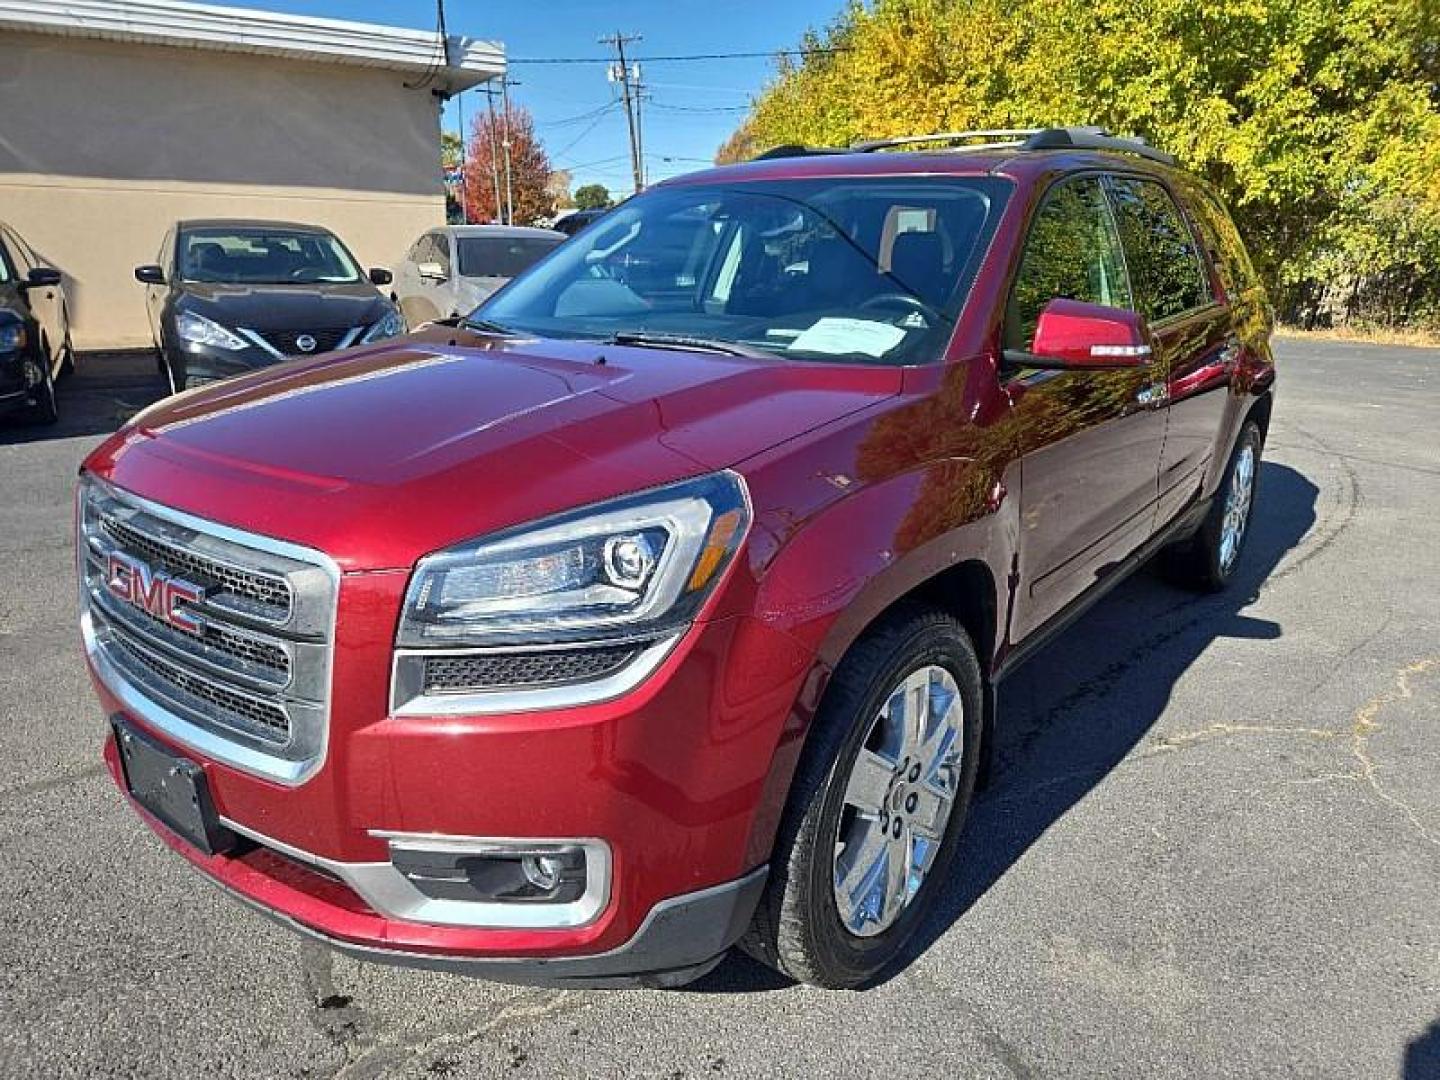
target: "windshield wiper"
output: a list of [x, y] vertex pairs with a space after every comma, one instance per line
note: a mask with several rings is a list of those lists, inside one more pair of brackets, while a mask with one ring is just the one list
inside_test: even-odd
[[485, 333], [502, 334], [515, 334], [514, 330], [499, 323], [489, 320], [464, 317], [457, 320], [453, 323], [449, 320], [436, 320], [437, 323], [455, 325]]
[[746, 346], [731, 341], [686, 335], [623, 331], [612, 334], [607, 342], [616, 345], [711, 352], [723, 355], [761, 359], [776, 359], [775, 354]]

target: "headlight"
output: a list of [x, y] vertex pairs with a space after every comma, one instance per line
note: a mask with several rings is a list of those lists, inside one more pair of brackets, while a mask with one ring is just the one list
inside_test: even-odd
[[406, 327], [403, 319], [398, 311], [392, 308], [379, 320], [370, 327], [361, 339], [361, 345], [400, 335], [406, 332]]
[[734, 473], [722, 472], [580, 510], [427, 556], [420, 561], [408, 587], [398, 638], [401, 647], [471, 646], [639, 639], [674, 631], [690, 620], [713, 589], [744, 537], [751, 517], [743, 481]]
[[27, 340], [27, 335], [25, 326], [21, 321], [7, 320], [0, 323], [0, 351], [14, 351], [24, 347]]
[[247, 348], [248, 344], [244, 339], [215, 322], [203, 316], [187, 311], [183, 311], [176, 317], [176, 333], [179, 338], [194, 344], [229, 350], [238, 350]]

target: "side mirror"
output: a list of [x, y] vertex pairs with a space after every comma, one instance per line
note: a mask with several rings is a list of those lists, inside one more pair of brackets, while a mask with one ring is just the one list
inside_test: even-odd
[[149, 264], [136, 267], [134, 271], [134, 275], [137, 281], [147, 284], [160, 285], [165, 284], [165, 276], [161, 266], [154, 264]]
[[34, 267], [28, 271], [24, 284], [28, 287], [48, 287], [59, 286], [62, 281], [62, 275], [60, 271], [51, 267]]
[[1045, 305], [1040, 315], [1030, 353], [1017, 355], [1016, 360], [1025, 366], [1067, 369], [1108, 369], [1146, 366], [1151, 360], [1153, 351], [1149, 331], [1142, 316], [1132, 311], [1067, 299], [1054, 299]]
[[447, 281], [447, 276], [441, 264], [437, 262], [426, 262], [417, 264], [417, 272], [421, 278], [442, 282]]
[[389, 269], [381, 267], [373, 267], [368, 270], [368, 276], [370, 281], [377, 286], [384, 286], [393, 283], [393, 274]]

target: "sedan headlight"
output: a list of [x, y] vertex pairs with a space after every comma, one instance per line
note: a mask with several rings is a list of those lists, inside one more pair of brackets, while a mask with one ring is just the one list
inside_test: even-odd
[[403, 319], [399, 312], [392, 308], [379, 320], [368, 329], [361, 340], [361, 344], [366, 344], [400, 335], [406, 332], [406, 327]]
[[398, 636], [400, 647], [476, 646], [641, 639], [673, 632], [691, 619], [718, 582], [748, 529], [750, 515], [744, 483], [735, 473], [721, 472], [580, 510], [427, 556], [419, 562], [408, 589]]
[[247, 348], [248, 344], [244, 339], [210, 319], [188, 311], [181, 311], [176, 319], [176, 335], [183, 340], [198, 345], [229, 350], [239, 350]]
[[24, 347], [27, 341], [26, 327], [23, 322], [13, 319], [0, 320], [0, 352], [16, 351]]

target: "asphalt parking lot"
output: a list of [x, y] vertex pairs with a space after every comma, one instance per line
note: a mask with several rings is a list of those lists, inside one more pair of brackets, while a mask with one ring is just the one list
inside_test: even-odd
[[97, 761], [103, 722], [85, 678], [73, 616], [71, 478], [88, 448], [159, 390], [149, 358], [91, 356], [61, 392], [62, 424], [49, 432], [0, 423], [0, 903], [0, 1075], [473, 1076], [1229, 1076], [1440, 1077], [1440, 462], [1440, 351], [1280, 339], [1281, 389], [1260, 482], [1258, 515], [1235, 589], [1198, 599], [1143, 573], [1117, 591], [1003, 688], [998, 779], [975, 807], [955, 876], [910, 965], [866, 993], [829, 993], [786, 984], [738, 957], [683, 992], [522, 989], [357, 963], [295, 938], [212, 889], [152, 837], [122, 803]]

